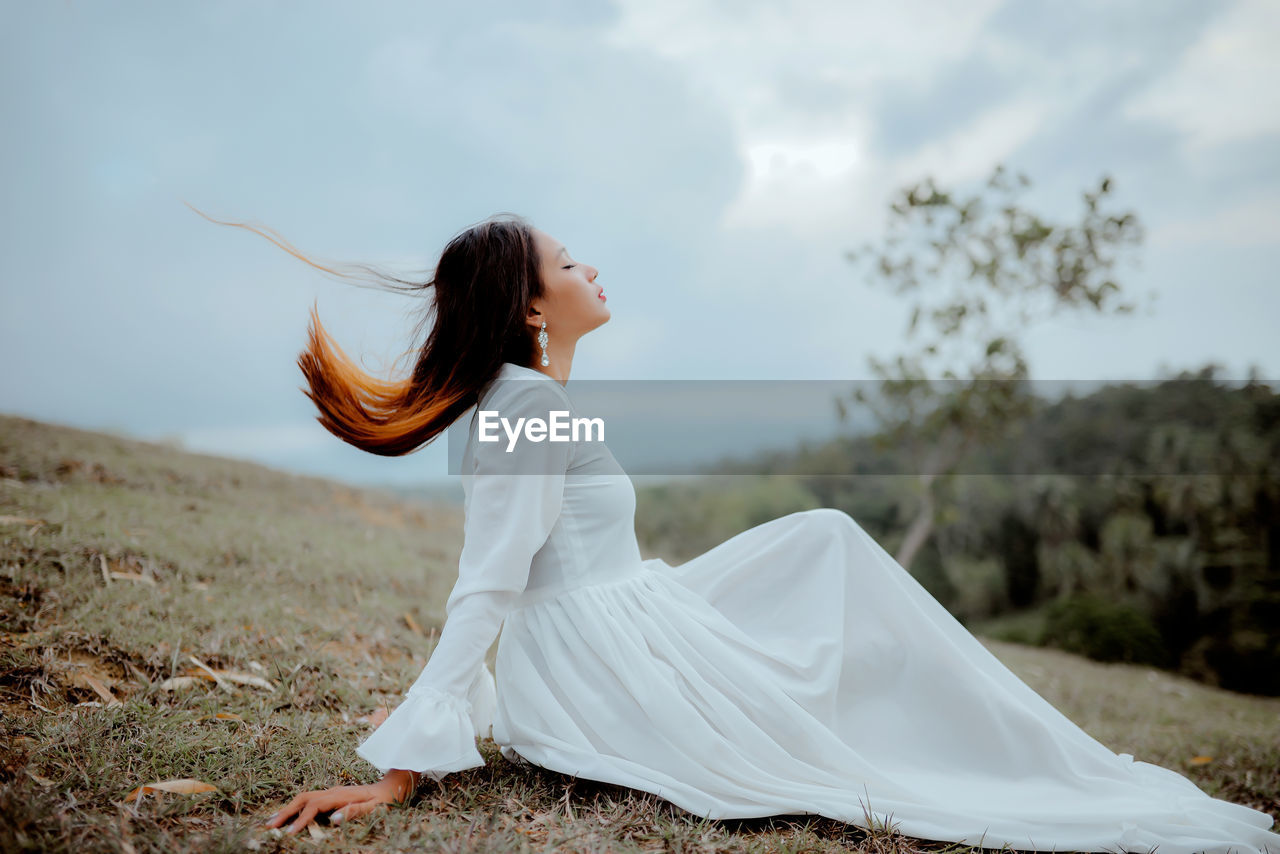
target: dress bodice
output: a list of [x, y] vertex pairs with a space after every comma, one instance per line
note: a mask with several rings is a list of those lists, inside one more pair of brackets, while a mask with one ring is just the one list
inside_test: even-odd
[[[527, 586], [514, 607], [520, 607], [574, 587], [606, 580], [634, 571], [642, 561], [635, 532], [636, 494], [631, 480], [598, 435], [593, 438], [584, 430], [568, 445], [559, 512], [544, 544], [534, 553], [528, 572]], [[516, 417], [548, 417], [553, 408], [567, 411], [567, 421], [588, 416], [578, 410], [559, 381], [537, 370], [505, 362], [496, 379], [482, 395], [477, 406], [462, 459], [462, 478], [467, 516], [471, 516], [471, 505], [479, 445], [479, 413], [484, 410], [495, 411], [514, 425]], [[515, 444], [511, 454], [527, 453], [525, 462], [512, 462], [512, 470], [521, 470], [517, 477], [556, 477], [555, 471], [539, 469], [544, 460], [533, 456], [544, 453], [539, 443], [529, 443], [522, 437]], [[509, 437], [499, 429], [500, 445], [506, 448]], [[546, 457], [545, 466], [554, 466], [553, 457]]]

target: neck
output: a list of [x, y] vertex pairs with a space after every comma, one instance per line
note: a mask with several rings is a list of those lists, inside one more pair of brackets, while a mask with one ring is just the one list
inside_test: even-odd
[[562, 344], [555, 342], [548, 342], [546, 353], [550, 364], [545, 367], [541, 365], [542, 351], [540, 347], [535, 347], [534, 360], [531, 368], [549, 376], [564, 385], [569, 378], [576, 342], [569, 342]]

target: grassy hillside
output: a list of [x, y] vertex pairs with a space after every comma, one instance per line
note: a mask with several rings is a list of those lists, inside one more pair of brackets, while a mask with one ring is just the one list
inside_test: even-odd
[[[947, 847], [801, 815], [742, 821], [702, 821], [652, 796], [507, 764], [490, 740], [481, 744], [490, 764], [425, 787], [414, 802], [352, 825], [282, 839], [256, 829], [257, 823], [300, 789], [372, 781], [378, 774], [352, 752], [371, 726], [360, 718], [397, 699], [419, 672], [436, 641], [461, 544], [461, 508], [425, 503], [161, 446], [0, 415], [0, 816], [0, 850], [65, 851], [279, 850], [390, 851], [415, 847], [460, 850], [774, 851], [943, 850]], [[1146, 668], [1099, 664], [1054, 651], [990, 642], [991, 649], [1032, 686], [1109, 747], [1180, 770], [1211, 793], [1280, 814], [1280, 701], [1228, 693]], [[199, 794], [152, 794], [126, 801], [138, 785], [183, 777], [208, 782], [217, 790]]]

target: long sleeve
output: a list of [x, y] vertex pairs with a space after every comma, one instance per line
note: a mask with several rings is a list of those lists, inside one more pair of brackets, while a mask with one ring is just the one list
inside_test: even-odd
[[[522, 435], [510, 451], [506, 434], [499, 428], [499, 442], [478, 442], [472, 435], [473, 472], [463, 472], [466, 495], [464, 537], [457, 580], [447, 600], [445, 626], [425, 668], [392, 714], [356, 749], [358, 754], [382, 771], [395, 768], [419, 771], [437, 780], [448, 773], [485, 764], [475, 745], [475, 736], [487, 734], [494, 706], [494, 682], [483, 659], [509, 610], [525, 588], [533, 556], [546, 541], [559, 515], [573, 444], [550, 440], [532, 441]], [[484, 409], [494, 409], [514, 426], [518, 417], [548, 419], [551, 411], [571, 409], [561, 389], [552, 387], [553, 380], [510, 381], [496, 390]]]

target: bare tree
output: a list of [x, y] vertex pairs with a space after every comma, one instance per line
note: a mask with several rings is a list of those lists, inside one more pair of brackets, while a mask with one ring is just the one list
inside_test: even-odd
[[1100, 206], [1112, 189], [1112, 179], [1104, 176], [1096, 190], [1083, 192], [1084, 210], [1078, 223], [1055, 223], [1020, 205], [1017, 198], [1031, 185], [1025, 173], [1011, 179], [1003, 165], [997, 165], [983, 186], [970, 197], [939, 188], [931, 177], [901, 190], [891, 205], [886, 237], [880, 246], [867, 245], [845, 254], [852, 263], [868, 265], [870, 279], [914, 300], [903, 353], [887, 362], [869, 356], [870, 367], [879, 380], [874, 395], [859, 388], [835, 401], [840, 419], [849, 420], [851, 403], [869, 408], [878, 427], [878, 439], [909, 453], [919, 484], [917, 511], [895, 558], [907, 568], [934, 530], [938, 510], [935, 489], [975, 444], [998, 436], [1032, 412], [1035, 402], [1028, 385], [1029, 371], [1020, 338], [1029, 325], [1067, 310], [1117, 314], [1132, 312], [1134, 305], [1121, 300], [1121, 287], [1112, 273], [1124, 248], [1142, 242], [1142, 228], [1134, 212], [1107, 213]]

